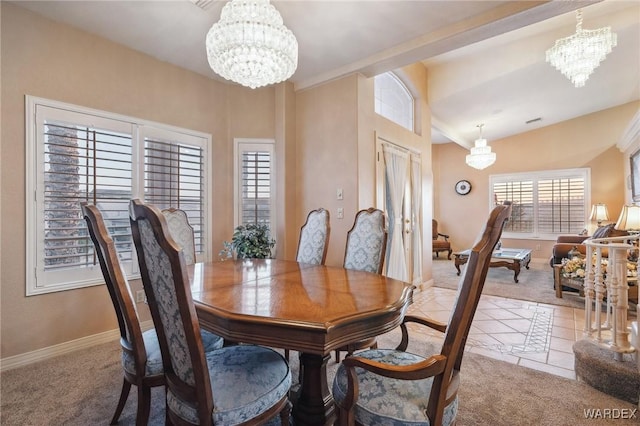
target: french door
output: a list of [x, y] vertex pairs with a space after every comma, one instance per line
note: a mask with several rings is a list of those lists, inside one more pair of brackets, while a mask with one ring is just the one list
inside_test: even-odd
[[422, 198], [421, 175], [421, 159], [420, 154], [378, 136], [376, 139], [377, 161], [376, 177], [377, 207], [385, 212], [388, 220], [388, 237], [384, 273], [389, 277], [417, 284], [422, 283]]

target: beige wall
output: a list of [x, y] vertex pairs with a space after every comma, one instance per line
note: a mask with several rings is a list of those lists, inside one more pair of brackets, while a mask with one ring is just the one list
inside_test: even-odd
[[276, 194], [278, 205], [276, 209], [277, 213], [277, 229], [275, 237], [277, 242], [277, 257], [287, 259], [295, 259], [299, 237], [299, 229], [289, 224], [297, 224], [296, 195], [296, 178], [297, 168], [296, 145], [296, 96], [292, 83], [283, 83], [276, 87], [275, 117], [276, 127], [276, 167], [278, 171], [277, 177]]
[[[358, 146], [356, 142], [358, 138], [357, 110], [358, 106], [358, 76], [354, 75], [297, 93], [296, 100], [296, 108], [297, 172], [295, 181], [297, 185], [298, 230], [304, 221], [309, 211], [321, 207], [327, 209], [330, 214], [331, 230], [326, 265], [342, 265], [347, 232], [352, 226], [354, 217], [358, 209]], [[344, 200], [337, 200], [336, 191], [339, 187], [343, 190]], [[340, 207], [344, 209], [344, 219], [338, 219], [337, 210]]]
[[[331, 234], [326, 264], [331, 265], [342, 265], [347, 233], [353, 224], [354, 217], [359, 210], [379, 205], [376, 199], [376, 134], [421, 153], [423, 164], [423, 187], [427, 195], [431, 194], [431, 167], [430, 134], [415, 134], [375, 114], [373, 80], [360, 75], [353, 75], [297, 93], [296, 101], [297, 161], [298, 171], [297, 175], [298, 225], [301, 226], [310, 210], [320, 207], [328, 208], [331, 218]], [[419, 100], [417, 120], [420, 128], [430, 128], [429, 110], [426, 104], [426, 69], [420, 63], [403, 69], [399, 73]], [[423, 221], [431, 223], [430, 198], [424, 200]], [[423, 277], [426, 281], [431, 278], [430, 255], [425, 258], [425, 272]], [[425, 232], [424, 251], [430, 253], [430, 226]], [[336, 188], [343, 188], [344, 200], [336, 200]], [[344, 219], [338, 219], [337, 211], [340, 206], [344, 209]]]
[[[275, 138], [274, 88], [253, 91], [222, 83], [166, 63], [89, 34], [41, 17], [7, 2], [2, 2], [1, 27], [2, 84], [1, 201], [2, 256], [0, 274], [1, 297], [0, 354], [3, 358], [117, 328], [106, 288], [101, 286], [29, 297], [25, 297], [25, 135], [24, 98], [27, 94], [191, 129], [211, 134], [213, 158], [213, 255], [217, 255], [223, 240], [230, 237], [232, 230], [232, 158], [234, 137]], [[149, 318], [144, 305], [140, 305], [145, 320]]]
[[[488, 142], [497, 156], [497, 162], [485, 170], [479, 171], [465, 165], [467, 150], [455, 144], [434, 145], [434, 170], [436, 185], [435, 193], [437, 209], [433, 215], [439, 221], [442, 232], [450, 235], [454, 250], [460, 250], [471, 246], [481, 227], [489, 209], [489, 178], [490, 174], [585, 167], [591, 168], [591, 201], [606, 203], [613, 220], [617, 218], [625, 199], [625, 178], [623, 153], [616, 146], [637, 110], [640, 103], [634, 102], [628, 104], [507, 138]], [[553, 242], [536, 240], [512, 240], [504, 239], [505, 246], [528, 248], [533, 249], [533, 258], [548, 259]], [[454, 190], [455, 183], [462, 179], [470, 180], [473, 188], [470, 194], [463, 196], [457, 195]]]

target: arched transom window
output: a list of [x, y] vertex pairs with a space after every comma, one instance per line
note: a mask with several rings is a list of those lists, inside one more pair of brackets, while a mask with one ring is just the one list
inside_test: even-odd
[[374, 86], [375, 98], [375, 112], [409, 130], [414, 132], [414, 99], [411, 93], [399, 78], [393, 72], [387, 72], [382, 74], [375, 76]]

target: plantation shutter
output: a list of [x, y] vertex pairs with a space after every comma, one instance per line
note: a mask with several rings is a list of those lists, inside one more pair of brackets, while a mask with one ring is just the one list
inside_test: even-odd
[[31, 295], [92, 285], [104, 281], [81, 211], [80, 202], [94, 203], [103, 211], [106, 224], [113, 238], [124, 269], [132, 271], [132, 242], [129, 228], [128, 203], [131, 197], [132, 161], [132, 124], [125, 121], [80, 113], [60, 108], [34, 104], [28, 117], [26, 155], [32, 162], [26, 178], [27, 191], [35, 195], [27, 201], [27, 295]]
[[212, 201], [205, 199], [208, 169], [205, 160], [210, 139], [208, 135], [184, 129], [146, 122], [115, 114], [27, 96], [26, 145], [27, 171], [25, 177], [26, 193], [32, 195], [26, 198], [26, 296], [104, 284], [104, 278], [81, 211], [82, 201], [96, 205], [101, 212], [109, 233], [113, 239], [123, 269], [129, 278], [138, 278], [138, 266], [130, 230], [129, 207], [131, 198], [140, 198], [161, 208], [176, 207], [186, 211], [195, 230], [196, 246], [200, 260], [209, 258], [205, 241], [208, 231], [207, 220]]
[[586, 223], [589, 187], [589, 168], [520, 173], [516, 174], [494, 175], [490, 177], [493, 205], [501, 204], [507, 200], [512, 201], [512, 212], [508, 221], [505, 225], [504, 231], [510, 238], [551, 238], [560, 234], [579, 234], [584, 228]]
[[128, 214], [128, 204], [131, 197], [131, 135], [94, 127], [88, 127], [47, 120], [44, 129], [44, 270], [97, 265], [92, 245], [80, 207], [81, 201], [97, 205], [102, 211], [108, 228], [113, 238], [121, 260], [130, 261], [132, 257], [131, 237]]
[[504, 230], [509, 232], [530, 233], [534, 232], [534, 183], [529, 179], [524, 181], [516, 181], [495, 183], [493, 187], [494, 198], [494, 202], [497, 206], [508, 200], [512, 202], [512, 209], [511, 216], [505, 225]]
[[538, 184], [538, 190], [539, 228], [541, 233], [563, 233], [578, 234], [584, 227], [586, 210], [585, 195], [585, 180], [581, 177], [567, 177], [569, 178], [549, 179], [540, 180]]
[[243, 225], [251, 223], [271, 225], [271, 213], [272, 195], [271, 187], [272, 175], [272, 154], [270, 150], [247, 150], [241, 152], [241, 182], [240, 195], [241, 211], [240, 220]]
[[203, 253], [205, 245], [204, 223], [205, 219], [204, 192], [204, 152], [202, 147], [195, 144], [190, 144], [175, 140], [164, 139], [150, 136], [144, 138], [145, 192], [145, 202], [152, 204], [161, 209], [176, 208], [183, 210], [187, 214], [190, 225], [194, 228], [194, 234], [196, 253]]

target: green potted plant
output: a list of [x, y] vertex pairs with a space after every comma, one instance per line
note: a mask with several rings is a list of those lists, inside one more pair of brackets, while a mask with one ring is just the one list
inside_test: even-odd
[[271, 249], [275, 246], [275, 240], [271, 238], [268, 226], [264, 224], [250, 224], [246, 225], [241, 225], [235, 228], [231, 241], [225, 241], [223, 244], [224, 248], [220, 251], [220, 256], [224, 259], [234, 258], [234, 254], [237, 259], [252, 258], [270, 258], [272, 255]]

